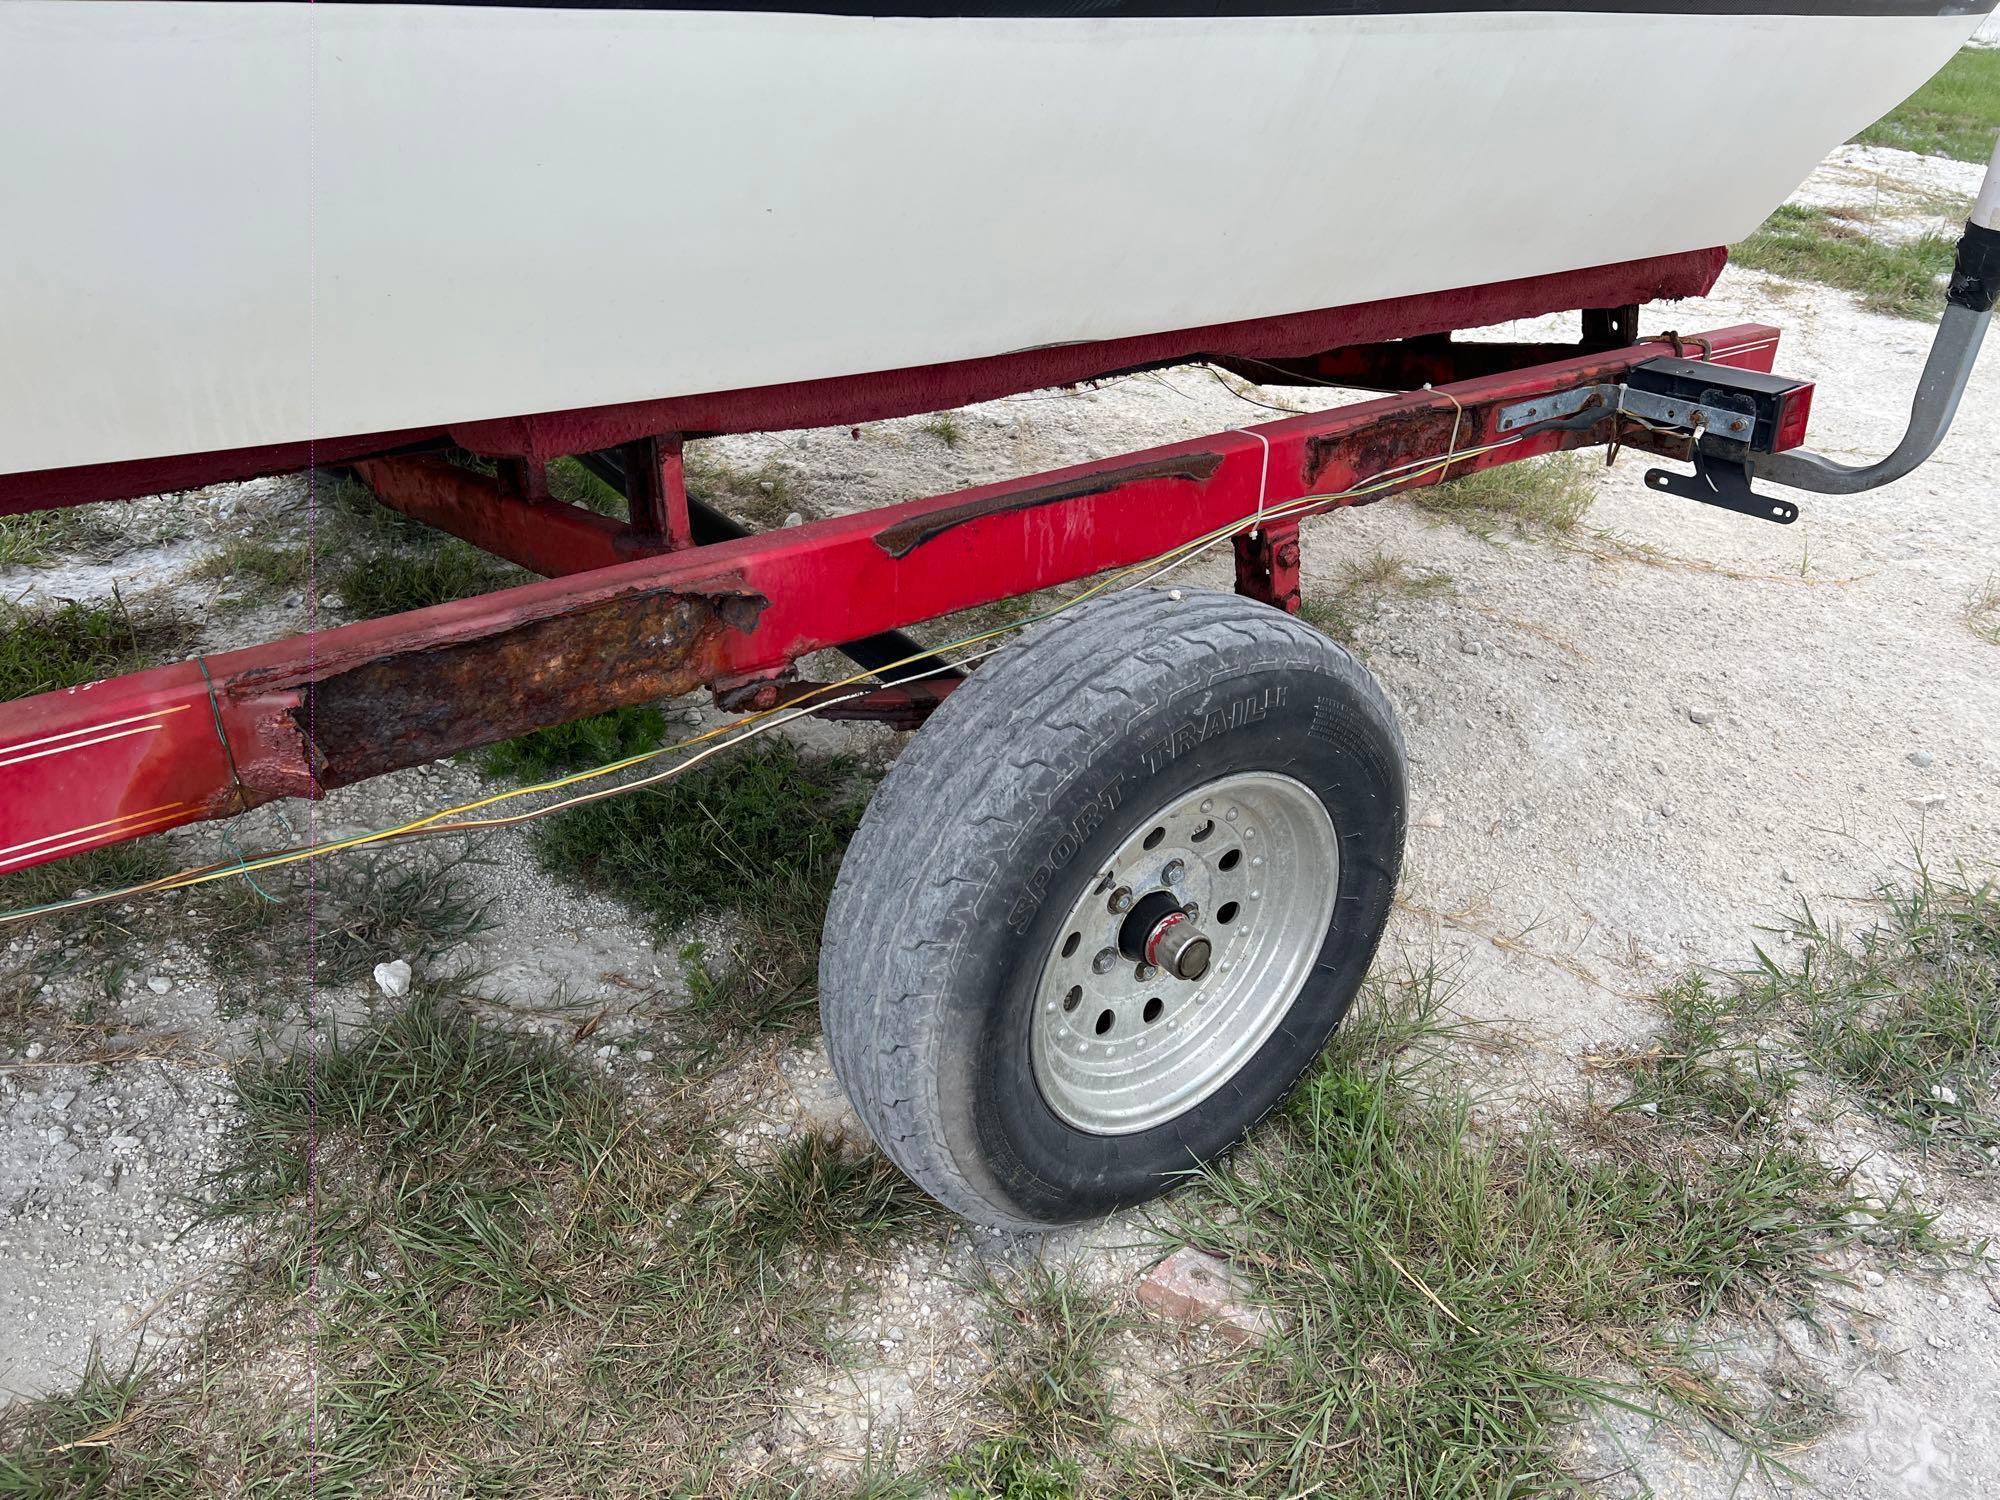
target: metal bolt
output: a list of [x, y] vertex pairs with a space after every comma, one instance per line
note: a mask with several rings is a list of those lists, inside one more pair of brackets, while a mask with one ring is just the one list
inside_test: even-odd
[[1113, 891], [1109, 899], [1109, 910], [1116, 915], [1127, 912], [1133, 904], [1133, 894], [1130, 888], [1122, 886]]
[[1191, 919], [1198, 919], [1201, 913], [1199, 903], [1191, 901], [1181, 907], [1184, 914]]
[[1171, 886], [1180, 883], [1185, 873], [1185, 865], [1182, 860], [1176, 859], [1168, 862], [1162, 873], [1164, 883]]
[[1141, 963], [1136, 966], [1135, 973], [1135, 978], [1142, 983], [1150, 980], [1155, 977], [1158, 971], [1153, 965], [1146, 963]]
[[1105, 974], [1110, 972], [1117, 962], [1118, 956], [1116, 949], [1108, 947], [1099, 951], [1095, 956], [1092, 962], [1093, 971], [1099, 974]]

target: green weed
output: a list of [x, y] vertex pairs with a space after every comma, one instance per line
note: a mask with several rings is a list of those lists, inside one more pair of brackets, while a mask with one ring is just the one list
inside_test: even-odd
[[[1573, 1135], [1551, 1123], [1524, 1131], [1489, 1122], [1457, 1084], [1443, 1044], [1465, 1034], [1445, 1016], [1448, 988], [1433, 967], [1370, 999], [1347, 1023], [1326, 1060], [1261, 1136], [1174, 1205], [1185, 1238], [1234, 1262], [1282, 1330], [1194, 1391], [1189, 1401], [1202, 1430], [1175, 1452], [1134, 1454], [1133, 1494], [1307, 1493], [1358, 1497], [1536, 1492], [1569, 1488], [1558, 1434], [1584, 1405], [1658, 1402], [1697, 1412], [1769, 1459], [1772, 1439], [1754, 1423], [1753, 1400], [1709, 1375], [1684, 1338], [1696, 1318], [1810, 1304], [1830, 1248], [1923, 1226], [1851, 1223], [1854, 1200], [1804, 1151], [1767, 1135], [1734, 1143], [1726, 1126], [1694, 1118], [1686, 1130], [1608, 1124]], [[1716, 1090], [1724, 1120], [1739, 1113], [1734, 1084]]]
[[1576, 455], [1561, 454], [1481, 470], [1410, 492], [1412, 500], [1422, 512], [1450, 521], [1487, 541], [1497, 540], [1502, 526], [1517, 536], [1565, 537], [1574, 532], [1595, 499], [1595, 465]]
[[1972, 596], [1963, 614], [1965, 625], [1979, 638], [1991, 645], [2000, 645], [2000, 580], [1989, 578]]
[[1926, 235], [1913, 241], [1893, 242], [1878, 238], [1829, 210], [1786, 203], [1779, 208], [1754, 235], [1732, 249], [1732, 260], [1738, 265], [1796, 279], [1808, 280], [1855, 293], [1864, 307], [1887, 314], [1936, 321], [1942, 310], [1941, 280], [1950, 271], [1956, 244], [1944, 235]]
[[660, 747], [665, 738], [666, 724], [661, 710], [651, 705], [635, 705], [548, 728], [489, 747], [478, 754], [482, 769], [491, 777], [526, 782], [538, 781], [611, 763]]
[[1808, 1062], [1850, 1087], [1865, 1105], [1923, 1149], [1954, 1153], [1985, 1170], [2000, 1164], [2000, 894], [1991, 882], [1940, 880], [1921, 867], [1909, 888], [1881, 892], [1887, 918], [1857, 935], [1829, 926], [1807, 906], [1790, 925], [1796, 960], [1761, 952], [1761, 967], [1745, 980], [1745, 996], [1783, 1017]]
[[693, 1012], [756, 1029], [789, 1026], [810, 1014], [814, 1001], [820, 926], [841, 855], [861, 815], [864, 791], [851, 761], [807, 756], [782, 737], [767, 736], [745, 751], [717, 758], [659, 787], [577, 808], [549, 820], [536, 838], [537, 857], [551, 873], [618, 896], [639, 911], [657, 936], [674, 936], [701, 916], [730, 913], [725, 950], [715, 955], [698, 942], [685, 949]]
[[142, 531], [128, 536], [101, 507], [69, 507], [0, 518], [0, 569], [15, 567], [39, 567], [70, 560], [99, 561], [123, 549], [119, 543], [142, 544], [146, 539]]
[[956, 413], [947, 411], [936, 414], [926, 419], [921, 425], [920, 429], [948, 448], [957, 448], [965, 437], [963, 423]]
[[356, 560], [339, 571], [335, 584], [345, 608], [357, 617], [370, 618], [419, 609], [492, 591], [528, 580], [528, 573], [454, 538], [448, 538], [416, 553], [385, 553]]
[[992, 1439], [947, 1460], [939, 1472], [947, 1500], [1071, 1500], [1080, 1494], [1081, 1474], [1077, 1464], [1068, 1460], [1046, 1461], [1036, 1456], [1030, 1446], [1015, 1438]]
[[1012, 1281], [989, 1279], [984, 1289], [993, 1320], [993, 1362], [984, 1393], [1005, 1413], [1011, 1435], [1033, 1454], [1057, 1460], [1103, 1444], [1115, 1429], [1107, 1372], [1110, 1340], [1121, 1324], [1114, 1311], [1068, 1273], [1037, 1266]]
[[87, 604], [68, 600], [46, 607], [26, 607], [0, 600], [0, 701], [80, 685], [174, 659], [185, 651], [193, 640], [193, 628], [182, 618], [167, 612], [132, 613], [116, 597], [110, 604]]
[[1452, 593], [1453, 585], [1449, 576], [1437, 570], [1416, 566], [1379, 550], [1368, 558], [1344, 560], [1340, 577], [1330, 592], [1315, 591], [1303, 600], [1301, 616], [1337, 640], [1352, 646], [1360, 630], [1390, 598], [1426, 598]]
[[[0, 1418], [0, 1450], [29, 1478], [5, 1493], [41, 1496], [296, 1494], [313, 1479], [326, 1494], [709, 1494], [728, 1488], [744, 1443], [770, 1420], [783, 1376], [830, 1360], [831, 1321], [850, 1289], [829, 1258], [866, 1246], [902, 1213], [868, 1172], [817, 1172], [747, 1228], [746, 1208], [775, 1201], [760, 1172], [734, 1167], [692, 1106], [633, 1117], [610, 1085], [573, 1066], [557, 1048], [481, 1027], [449, 999], [420, 990], [405, 1010], [303, 1057], [282, 1058], [239, 1075], [238, 1123], [208, 1211], [246, 1231], [246, 1269], [205, 1336], [187, 1345], [178, 1370], [86, 1383]], [[307, 1401], [314, 1402], [317, 1446], [307, 1446]]]

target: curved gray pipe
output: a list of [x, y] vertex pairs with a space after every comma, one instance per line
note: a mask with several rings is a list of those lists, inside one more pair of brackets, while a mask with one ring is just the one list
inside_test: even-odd
[[1894, 450], [1880, 461], [1865, 465], [1846, 465], [1809, 451], [1751, 455], [1752, 472], [1779, 485], [1827, 494], [1853, 494], [1876, 488], [1907, 475], [1932, 455], [1948, 432], [1986, 333], [2000, 289], [2000, 143], [1995, 150], [1962, 237], [1942, 319], [1913, 399], [1910, 423]]

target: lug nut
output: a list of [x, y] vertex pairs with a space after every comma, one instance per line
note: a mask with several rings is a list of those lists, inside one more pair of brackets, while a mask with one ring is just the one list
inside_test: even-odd
[[1182, 880], [1185, 874], [1185, 865], [1182, 860], [1176, 859], [1168, 862], [1162, 873], [1163, 882], [1169, 886], [1177, 884]]
[[1122, 914], [1130, 910], [1134, 899], [1133, 894], [1129, 887], [1122, 886], [1113, 891], [1109, 899], [1109, 910], [1114, 914]]
[[1097, 953], [1092, 962], [1093, 971], [1099, 974], [1106, 974], [1116, 965], [1118, 955], [1114, 948], [1104, 948]]
[[1142, 983], [1149, 981], [1156, 976], [1157, 970], [1154, 965], [1147, 963], [1139, 963], [1135, 969], [1135, 978]]

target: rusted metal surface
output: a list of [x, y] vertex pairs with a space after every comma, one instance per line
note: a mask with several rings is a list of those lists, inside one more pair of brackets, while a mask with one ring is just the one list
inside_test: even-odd
[[712, 601], [688, 595], [633, 592], [584, 610], [529, 622], [471, 640], [384, 656], [310, 683], [292, 717], [306, 741], [317, 785], [327, 789], [613, 708], [678, 696], [704, 686], [717, 672], [723, 615]]
[[[1318, 510], [1350, 499], [1314, 499], [1415, 463], [1366, 499], [1438, 480], [1432, 466], [1456, 432], [1461, 450], [1490, 440], [1501, 406], [1611, 380], [1664, 350], [1658, 344], [1308, 414], [1023, 479], [601, 567], [452, 603], [0, 706], [0, 871], [287, 795], [301, 795], [544, 725], [705, 685], [779, 676], [811, 652], [1136, 563], [1294, 501]], [[398, 460], [386, 475], [404, 502], [456, 520], [479, 537], [514, 538], [548, 565], [551, 550], [609, 551], [604, 519], [570, 507], [509, 497], [483, 477]], [[1491, 452], [1456, 459], [1456, 473], [1611, 439], [1610, 413], [1590, 430], [1530, 430]], [[1268, 523], [1269, 557], [1253, 556], [1255, 587], [1284, 605], [1296, 594], [1295, 514]], [[1702, 336], [1713, 360], [1768, 371], [1777, 332], [1751, 324]], [[529, 524], [553, 528], [560, 540], [527, 543]]]
[[1301, 581], [1301, 546], [1296, 522], [1278, 522], [1234, 538], [1236, 592], [1296, 615], [1302, 606]]
[[1724, 249], [1712, 248], [1453, 290], [1136, 337], [1061, 345], [945, 364], [738, 390], [368, 434], [331, 434], [293, 443], [0, 476], [0, 515], [103, 500], [125, 499], [453, 443], [482, 455], [536, 460], [608, 449], [657, 433], [716, 434], [858, 423], [948, 408], [1025, 391], [1208, 357], [1287, 361], [1327, 350], [1482, 326], [1548, 313], [1702, 295], [1713, 285], [1727, 259]]

